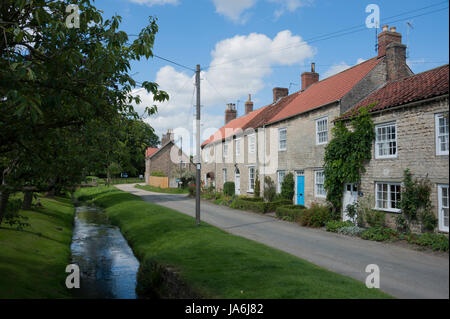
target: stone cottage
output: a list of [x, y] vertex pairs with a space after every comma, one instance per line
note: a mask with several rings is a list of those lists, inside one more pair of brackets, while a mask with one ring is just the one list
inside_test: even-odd
[[361, 185], [352, 185], [348, 184], [344, 190], [344, 203], [351, 203], [357, 199], [359, 186], [359, 195], [364, 197], [373, 196], [373, 208], [388, 213], [390, 223], [393, 224], [393, 219], [400, 211], [398, 204], [401, 197], [403, 175], [404, 169], [409, 169], [413, 176], [420, 179], [427, 177], [432, 185], [431, 199], [435, 214], [438, 219], [438, 230], [448, 233], [449, 225], [449, 108], [448, 96], [449, 88], [449, 64], [396, 81], [390, 82], [361, 101], [349, 112], [341, 116], [342, 120], [348, 119], [361, 107], [376, 103], [370, 110], [375, 126], [376, 139], [372, 148], [372, 158], [366, 166], [366, 171], [361, 177]]
[[145, 180], [146, 184], [150, 184], [150, 179], [152, 172], [163, 172], [168, 179], [168, 187], [174, 188], [179, 186], [177, 181], [185, 171], [195, 171], [195, 166], [189, 156], [184, 153], [174, 142], [174, 134], [172, 130], [168, 130], [166, 134], [163, 134], [161, 141], [161, 148], [147, 148], [145, 155]]

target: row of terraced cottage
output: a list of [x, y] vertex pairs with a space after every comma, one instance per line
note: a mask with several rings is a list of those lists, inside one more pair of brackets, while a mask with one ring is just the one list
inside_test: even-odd
[[225, 125], [202, 144], [202, 179], [207, 186], [213, 185], [220, 191], [226, 181], [234, 181], [236, 194], [253, 196], [256, 177], [258, 173], [262, 192], [264, 176], [270, 176], [276, 184], [279, 193], [284, 176], [291, 171], [295, 177], [295, 195], [292, 202], [310, 207], [312, 203], [326, 203], [323, 171], [325, 147], [332, 137], [331, 130], [336, 119], [347, 121], [356, 109], [377, 102], [370, 112], [374, 122], [376, 136], [372, 149], [372, 158], [366, 165], [359, 184], [345, 184], [343, 191], [344, 204], [353, 203], [360, 196], [372, 196], [374, 208], [388, 213], [388, 220], [393, 221], [393, 217], [400, 212], [398, 205], [401, 194], [404, 169], [408, 168], [415, 178], [428, 178], [432, 184], [431, 198], [438, 221], [438, 231], [448, 232], [449, 222], [449, 137], [448, 102], [449, 64], [415, 75], [406, 63], [406, 46], [401, 43], [401, 34], [385, 25], [378, 37], [378, 55], [353, 67], [320, 81], [313, 63], [310, 71], [301, 74], [301, 90], [291, 94], [284, 88], [273, 88], [273, 103], [255, 110], [250, 95], [245, 105], [245, 114], [237, 118], [235, 104], [228, 104], [225, 111]]

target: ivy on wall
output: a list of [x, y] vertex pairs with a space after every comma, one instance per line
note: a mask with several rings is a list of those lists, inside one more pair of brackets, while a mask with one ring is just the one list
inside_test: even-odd
[[325, 180], [324, 185], [327, 192], [327, 199], [332, 205], [334, 214], [340, 214], [342, 204], [343, 188], [345, 183], [358, 183], [360, 180], [360, 175], [365, 172], [364, 163], [371, 159], [371, 155], [372, 143], [375, 138], [375, 131], [374, 124], [369, 113], [369, 109], [375, 106], [375, 103], [366, 107], [360, 108], [351, 122], [351, 131], [343, 121], [337, 120], [332, 130], [333, 138], [325, 148], [324, 167]]

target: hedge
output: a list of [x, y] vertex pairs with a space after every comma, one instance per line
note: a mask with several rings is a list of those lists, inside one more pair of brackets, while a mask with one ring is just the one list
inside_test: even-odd
[[223, 191], [226, 196], [233, 196], [235, 193], [235, 183], [230, 181], [231, 182], [225, 182], [223, 186]]
[[281, 219], [286, 219], [292, 221], [297, 221], [299, 218], [302, 212], [305, 208], [305, 206], [301, 205], [284, 205], [282, 206], [278, 206], [276, 209], [276, 216]]
[[260, 213], [266, 213], [275, 211], [276, 207], [287, 204], [292, 202], [289, 200], [280, 200], [272, 202], [264, 202], [259, 199], [253, 199], [245, 198], [239, 197], [241, 198], [236, 198], [233, 202], [231, 206], [232, 208], [246, 210], [255, 212]]

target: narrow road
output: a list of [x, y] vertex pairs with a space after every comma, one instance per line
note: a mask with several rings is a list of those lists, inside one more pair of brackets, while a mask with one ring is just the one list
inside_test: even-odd
[[[380, 289], [398, 298], [449, 298], [449, 258], [447, 254], [437, 254], [416, 251], [398, 246], [334, 234], [317, 229], [302, 227], [267, 216], [236, 210], [202, 201], [201, 206], [201, 220], [236, 235], [251, 239], [294, 255], [334, 272], [349, 276], [364, 282], [368, 274], [365, 270], [368, 264], [377, 264], [380, 270]], [[189, 198], [185, 195], [178, 195], [155, 193], [134, 188], [134, 184], [115, 185], [119, 189], [141, 197], [146, 201], [168, 207], [191, 216], [195, 216], [195, 200]]]

